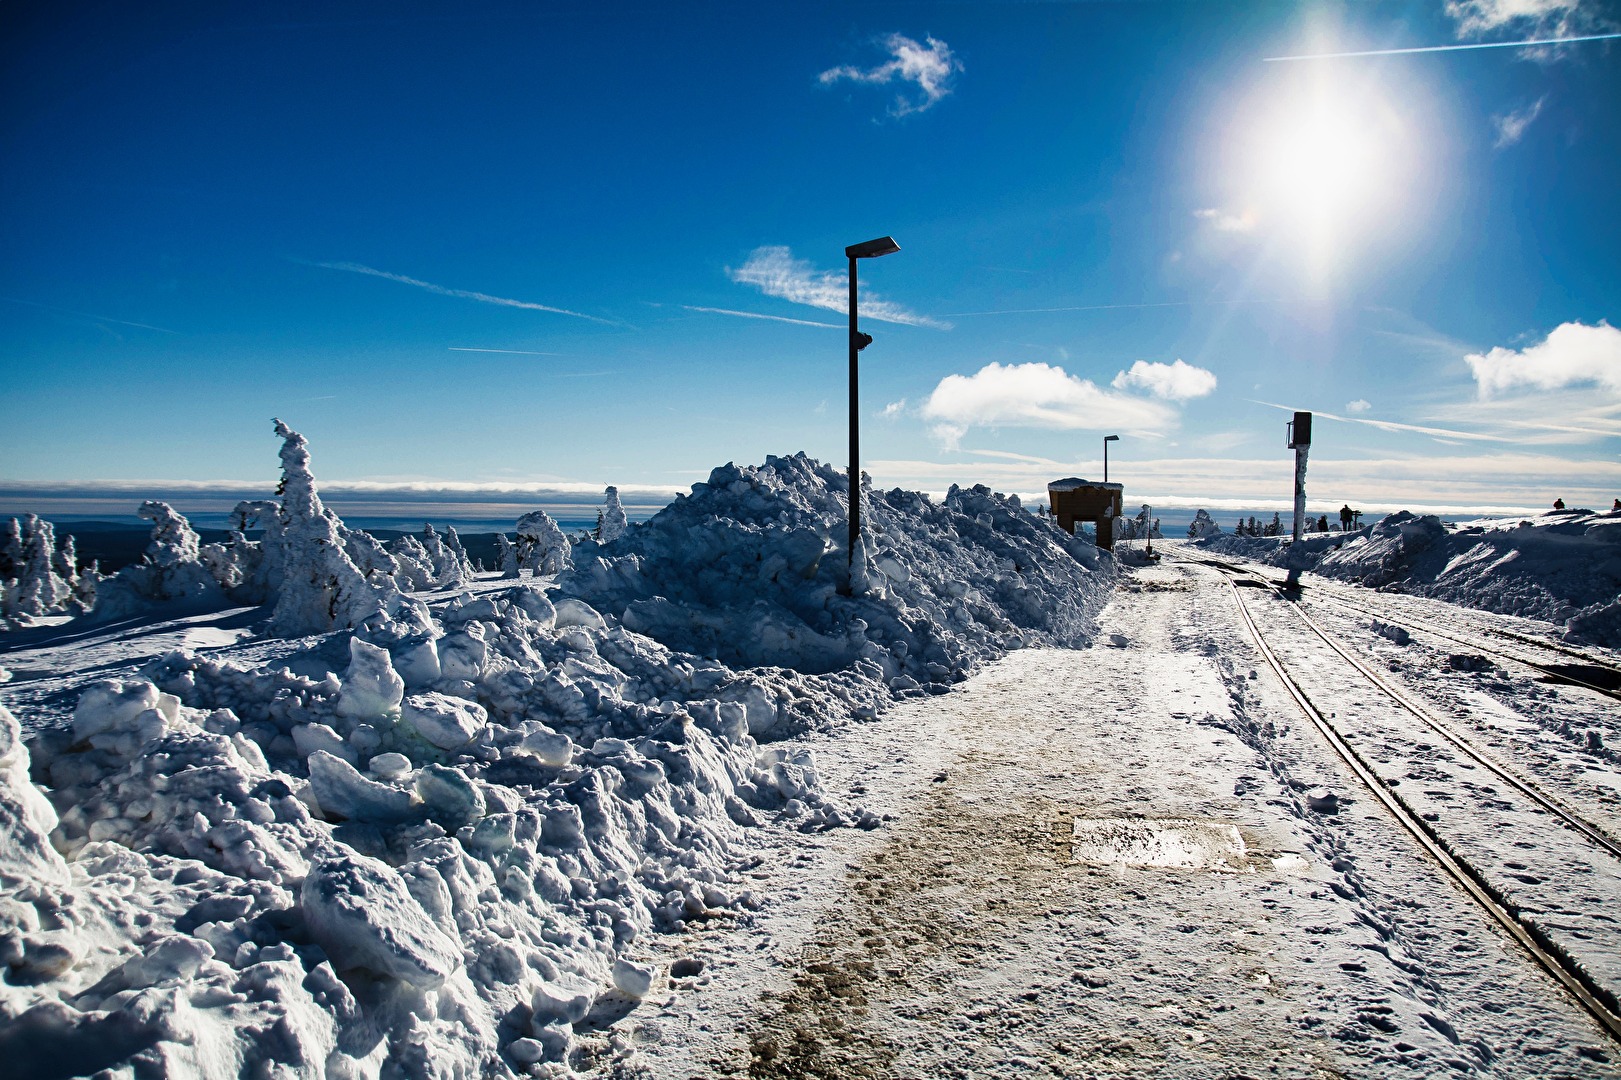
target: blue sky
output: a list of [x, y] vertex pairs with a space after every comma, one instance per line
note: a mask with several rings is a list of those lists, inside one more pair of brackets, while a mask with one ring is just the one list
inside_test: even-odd
[[1541, 507], [1557, 496], [1606, 509], [1621, 485], [1621, 224], [1621, 41], [1310, 60], [1271, 57], [1615, 33], [1621, 9], [1574, 0], [1467, 0], [1453, 4], [930, 3], [835, 5], [217, 5], [7, 9], [0, 44], [0, 321], [0, 489], [133, 493], [159, 483], [232, 491], [275, 480], [274, 415], [310, 437], [318, 475], [335, 489], [522, 499], [617, 484], [649, 499], [704, 478], [713, 465], [799, 451], [845, 464], [844, 248], [889, 233], [902, 252], [862, 264], [865, 325], [877, 340], [862, 356], [862, 463], [879, 485], [942, 490], [952, 482], [1034, 493], [1059, 475], [1099, 476], [1101, 435], [1118, 432], [1110, 467], [1132, 503], [1284, 507], [1292, 470], [1279, 406], [1318, 410], [1313, 506]]

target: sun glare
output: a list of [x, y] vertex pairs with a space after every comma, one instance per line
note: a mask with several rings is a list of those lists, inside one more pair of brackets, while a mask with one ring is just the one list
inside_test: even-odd
[[1234, 185], [1278, 252], [1295, 251], [1314, 278], [1325, 278], [1347, 266], [1356, 250], [1400, 224], [1404, 188], [1416, 174], [1417, 152], [1406, 117], [1377, 86], [1348, 84], [1317, 76], [1285, 85], [1271, 84], [1243, 115], [1247, 119], [1235, 142]]

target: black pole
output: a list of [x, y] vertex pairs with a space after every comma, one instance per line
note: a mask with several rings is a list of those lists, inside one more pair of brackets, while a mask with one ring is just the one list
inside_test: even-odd
[[1104, 471], [1103, 482], [1108, 483], [1108, 444], [1109, 440], [1105, 437], [1103, 448], [1103, 457]]
[[853, 571], [853, 556], [859, 535], [860, 501], [859, 475], [857, 294], [857, 258], [849, 257], [849, 462], [849, 492], [847, 569]]

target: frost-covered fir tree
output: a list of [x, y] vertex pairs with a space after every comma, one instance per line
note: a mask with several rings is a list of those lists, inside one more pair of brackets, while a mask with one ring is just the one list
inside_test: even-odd
[[503, 579], [518, 579], [521, 575], [517, 546], [502, 532], [496, 532], [497, 555], [499, 560], [499, 568]]
[[524, 514], [516, 524], [519, 567], [529, 569], [537, 576], [558, 573], [573, 566], [569, 541], [555, 521], [543, 509]]
[[1187, 535], [1189, 539], [1196, 539], [1221, 534], [1221, 529], [1204, 509], [1199, 509], [1189, 527]]
[[470, 558], [454, 525], [446, 527], [445, 545], [447, 552], [455, 562], [464, 580], [470, 581], [474, 579], [477, 573], [478, 569]]
[[600, 512], [596, 532], [596, 540], [602, 544], [611, 543], [624, 533], [628, 525], [628, 520], [621, 503], [617, 487], [610, 485], [605, 488], [605, 505]]
[[15, 579], [19, 576], [22, 564], [22, 539], [18, 518], [12, 517], [0, 527], [0, 580]]
[[341, 522], [321, 502], [310, 466], [307, 439], [277, 419], [274, 432], [282, 439], [282, 502], [278, 512], [281, 578], [271, 622], [274, 632], [282, 636], [297, 636], [355, 627], [374, 615], [386, 613], [392, 582], [372, 586], [346, 553]]
[[64, 538], [53, 559], [53, 568], [72, 592], [77, 583], [78, 577], [76, 542], [74, 536], [70, 534]]
[[1275, 512], [1272, 521], [1265, 527], [1265, 535], [1270, 536], [1278, 536], [1282, 534], [1282, 526], [1279, 513]]
[[52, 565], [55, 555], [54, 529], [50, 522], [39, 519], [36, 515], [28, 514], [22, 519], [20, 565], [10, 606], [15, 614], [41, 616], [56, 610], [70, 594], [68, 587], [56, 573]]

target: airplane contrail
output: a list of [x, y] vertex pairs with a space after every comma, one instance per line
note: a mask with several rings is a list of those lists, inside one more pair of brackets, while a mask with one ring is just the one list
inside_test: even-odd
[[1592, 35], [1505, 42], [1475, 43], [1434, 46], [1280, 56], [1263, 58], [1263, 62], [1277, 62], [1410, 54], [1518, 47], [1530, 47], [1583, 42], [1621, 38], [1621, 32]]
[[555, 352], [547, 352], [491, 348], [467, 347], [452, 347], [447, 347], [449, 351], [457, 351], [522, 355], [545, 356], [557, 356], [563, 355]]

